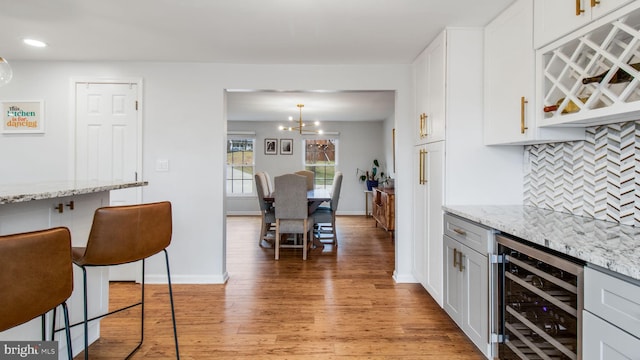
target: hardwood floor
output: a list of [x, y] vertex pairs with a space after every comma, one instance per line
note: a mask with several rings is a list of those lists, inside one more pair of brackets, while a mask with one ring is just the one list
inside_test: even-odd
[[[281, 260], [275, 262], [273, 249], [257, 247], [257, 240], [260, 224], [259, 217], [227, 217], [227, 265], [230, 279], [226, 285], [174, 285], [174, 291], [181, 359], [447, 359], [472, 360], [484, 358], [421, 286], [416, 284], [395, 284], [391, 276], [394, 268], [394, 249], [387, 232], [374, 226], [373, 220], [359, 215], [337, 218], [339, 245], [337, 249], [330, 245], [310, 252], [308, 261], [303, 261], [301, 249], [281, 249]], [[147, 285], [146, 299], [145, 343], [133, 359], [175, 359], [167, 285]], [[90, 347], [91, 359], [122, 359], [135, 345], [139, 332], [139, 308], [103, 319], [100, 340]], [[139, 286], [131, 283], [113, 283], [110, 287], [110, 303], [114, 307], [133, 302], [139, 294]]]

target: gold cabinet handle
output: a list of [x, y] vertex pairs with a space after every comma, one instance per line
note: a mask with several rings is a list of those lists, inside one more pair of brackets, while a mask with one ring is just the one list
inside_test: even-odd
[[456, 228], [454, 228], [453, 231], [458, 234], [464, 236], [466, 236], [466, 232], [463, 230]]
[[591, 6], [592, 8], [600, 4], [600, 1], [598, 0], [591, 0]]
[[428, 116], [424, 113], [423, 112], [424, 120], [424, 135], [425, 137], [429, 135], [428, 130], [427, 122]]
[[458, 262], [458, 267], [460, 272], [464, 272], [463, 271], [465, 268], [463, 264], [463, 254], [462, 252], [458, 252], [459, 259]]
[[576, 16], [579, 16], [586, 11], [581, 8], [581, 0], [576, 0]]
[[429, 153], [425, 150], [421, 150], [421, 160], [420, 158], [421, 164], [421, 183], [419, 184], [426, 184], [427, 182], [426, 163], [426, 155]]
[[423, 138], [427, 136], [428, 135], [427, 128], [427, 122], [426, 124], [427, 118], [428, 117], [425, 113], [421, 113], [423, 114], [420, 114], [419, 131], [420, 138]]
[[454, 268], [458, 267], [458, 252], [456, 248], [454, 248], [453, 257], [453, 266]]
[[528, 102], [523, 95], [521, 98], [521, 120], [520, 124], [521, 134], [524, 134], [528, 127], [525, 126], [525, 104], [529, 103]]
[[57, 210], [58, 213], [63, 213], [64, 211], [64, 205], [61, 203], [60, 203], [56, 206], [54, 206], [54, 209]]

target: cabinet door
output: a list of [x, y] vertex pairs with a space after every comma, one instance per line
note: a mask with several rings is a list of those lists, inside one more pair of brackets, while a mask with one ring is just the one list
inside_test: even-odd
[[581, 0], [578, 2], [575, 0], [536, 0], [534, 17], [535, 21], [535, 27], [534, 44], [535, 48], [539, 48], [565, 35], [587, 23], [591, 20], [590, 0]]
[[463, 274], [460, 270], [458, 263], [459, 255], [461, 247], [460, 243], [447, 236], [443, 236], [443, 260], [444, 265], [443, 272], [444, 277], [443, 300], [443, 308], [461, 329], [463, 325]]
[[412, 176], [413, 194], [413, 275], [426, 289], [427, 255], [426, 245], [427, 239], [427, 198], [426, 171], [425, 167], [426, 163], [426, 146], [422, 145], [414, 147]]
[[427, 48], [427, 81], [426, 94], [427, 104], [425, 113], [426, 141], [430, 142], [445, 140], [445, 93], [446, 71], [445, 65], [446, 61], [446, 32], [442, 32]]
[[535, 21], [534, 47], [538, 49], [566, 35], [588, 23], [593, 21], [625, 5], [635, 0], [591, 0], [536, 0], [534, 17]]
[[640, 339], [634, 337], [585, 310], [584, 309], [582, 326], [583, 332], [583, 350], [582, 352], [584, 360], [608, 360], [637, 359], [640, 347]]
[[415, 144], [419, 144], [425, 142], [426, 131], [424, 118], [428, 107], [427, 93], [428, 77], [429, 54], [426, 50], [419, 55], [413, 65], [414, 77], [415, 101], [415, 112], [413, 124], [416, 125], [413, 127]]
[[521, 144], [550, 141], [559, 141], [583, 139], [583, 131], [575, 129], [539, 129], [536, 124], [535, 73], [535, 56], [532, 44], [533, 28], [533, 0], [518, 0], [502, 13], [485, 28], [484, 101], [484, 141], [485, 145], [508, 144]]
[[[534, 79], [535, 66], [534, 61], [534, 51], [532, 45], [532, 13], [533, 9], [532, 0], [521, 0], [515, 3], [485, 28], [485, 99], [484, 140], [485, 144], [491, 144], [514, 143], [531, 139], [534, 133], [534, 126], [533, 97], [535, 92]], [[523, 97], [529, 103], [525, 104], [523, 114], [521, 103]], [[522, 121], [528, 129], [523, 129]]]
[[443, 230], [444, 214], [442, 208], [444, 201], [444, 162], [445, 156], [444, 145], [444, 141], [427, 144], [425, 148], [425, 176], [427, 192], [426, 197], [426, 240], [426, 289], [441, 307], [443, 302], [443, 265], [442, 261], [443, 245], [442, 241], [443, 237]]
[[463, 300], [463, 319], [461, 328], [474, 344], [487, 356], [489, 356], [489, 340], [488, 336], [489, 328], [489, 308], [488, 299], [489, 295], [488, 278], [488, 258], [466, 246], [461, 245], [463, 270], [462, 286]]

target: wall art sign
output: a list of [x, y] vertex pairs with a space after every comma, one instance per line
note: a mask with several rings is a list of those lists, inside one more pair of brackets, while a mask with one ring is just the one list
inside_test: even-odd
[[44, 133], [44, 101], [2, 101], [1, 103], [2, 119], [2, 126], [0, 130], [3, 134], [20, 133]]

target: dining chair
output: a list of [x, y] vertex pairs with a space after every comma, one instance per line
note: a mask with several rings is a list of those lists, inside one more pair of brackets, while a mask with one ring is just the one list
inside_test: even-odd
[[[275, 259], [278, 260], [280, 253], [280, 247], [294, 247], [303, 249], [303, 260], [307, 259], [308, 250], [313, 229], [313, 218], [309, 216], [307, 197], [307, 182], [304, 176], [293, 174], [285, 174], [275, 178], [275, 214], [276, 222], [275, 245]], [[281, 243], [281, 234], [302, 234], [302, 245], [296, 243], [292, 245]]]
[[299, 170], [301, 171], [296, 171], [294, 174], [300, 175], [306, 177], [306, 182], [307, 190], [313, 190], [314, 188], [315, 173], [311, 171], [307, 170]]
[[[68, 228], [61, 227], [44, 230], [0, 236], [0, 310], [0, 332], [4, 331], [27, 322], [39, 316], [42, 320], [42, 341], [46, 340], [45, 316], [50, 310], [54, 310], [52, 326], [55, 326], [55, 308], [62, 305], [65, 328], [67, 355], [69, 360], [73, 359], [68, 310], [66, 302], [73, 292], [73, 274], [71, 254], [71, 236]], [[51, 340], [54, 339], [55, 330], [51, 330]]]
[[[331, 199], [329, 202], [329, 206], [319, 206], [312, 214], [314, 222], [317, 226], [317, 236], [318, 240], [322, 241], [321, 233], [322, 234], [332, 233], [332, 245], [338, 246], [336, 228], [336, 213], [338, 206], [343, 176], [342, 172], [337, 171], [334, 175], [332, 187]], [[327, 226], [320, 224], [326, 224], [331, 223], [330, 230], [328, 230]]]
[[265, 189], [265, 194], [270, 194], [274, 192], [275, 190], [271, 176], [265, 171], [263, 171], [264, 177], [267, 185]]
[[[167, 248], [170, 244], [172, 236], [172, 214], [171, 203], [167, 201], [153, 203], [105, 207], [100, 208], [95, 211], [91, 230], [85, 247], [76, 247], [72, 248], [73, 263], [82, 269], [83, 278], [84, 342], [84, 358], [88, 360], [88, 322], [137, 306], [141, 306], [140, 341], [127, 357], [127, 359], [140, 349], [144, 339], [145, 281], [145, 260], [153, 255], [163, 252], [166, 265], [168, 286], [176, 354], [176, 359], [180, 358], [179, 354], [176, 322]], [[128, 306], [88, 319], [87, 268], [131, 263], [142, 260], [142, 273], [141, 300]]]
[[260, 208], [261, 218], [261, 223], [259, 239], [259, 246], [262, 247], [263, 240], [272, 243], [270, 242], [274, 239], [268, 235], [272, 235], [275, 229], [274, 227], [276, 222], [274, 209], [269, 202], [265, 201], [265, 196], [267, 195], [266, 190], [268, 186], [265, 174], [264, 172], [258, 172], [254, 175], [256, 184], [256, 191]]

